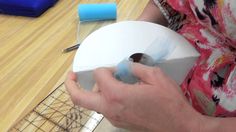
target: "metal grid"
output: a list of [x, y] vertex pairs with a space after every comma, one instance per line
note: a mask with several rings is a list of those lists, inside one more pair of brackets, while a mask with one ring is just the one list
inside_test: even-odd
[[24, 132], [28, 131], [32, 132], [33, 131], [41, 132], [56, 131], [66, 131], [71, 132], [86, 131], [90, 132], [93, 131], [100, 122], [102, 120], [103, 116], [95, 112], [74, 105], [70, 99], [70, 97], [66, 90], [64, 86], [64, 83], [63, 83], [59, 86], [50, 94], [42, 101], [28, 114], [19, 122], [16, 125], [12, 127], [10, 131]]

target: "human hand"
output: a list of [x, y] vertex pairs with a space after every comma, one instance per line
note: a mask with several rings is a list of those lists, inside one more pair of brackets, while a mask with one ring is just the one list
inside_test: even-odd
[[76, 82], [76, 75], [73, 73], [69, 73], [67, 79], [65, 83], [68, 91], [72, 97], [72, 101], [77, 105], [99, 112], [105, 116], [114, 126], [124, 128], [135, 131], [158, 131], [162, 132], [173, 131], [198, 131], [201, 121], [201, 115], [197, 112], [190, 106], [185, 98], [182, 93], [178, 85], [172, 80], [165, 75], [159, 68], [155, 67], [156, 68], [145, 66], [140, 64], [134, 63], [131, 67], [133, 74], [141, 80], [140, 83], [134, 84], [135, 85], [126, 84], [120, 81], [116, 80], [113, 76], [114, 69], [110, 68], [100, 68], [95, 70], [94, 74], [97, 84], [97, 92], [85, 91], [79, 88]]

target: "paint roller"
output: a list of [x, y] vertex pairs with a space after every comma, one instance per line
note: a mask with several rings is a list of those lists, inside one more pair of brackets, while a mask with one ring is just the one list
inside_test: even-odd
[[78, 7], [78, 11], [79, 21], [82, 22], [96, 21], [109, 20], [115, 20], [117, 16], [117, 7], [116, 3], [101, 3], [97, 4], [79, 4]]

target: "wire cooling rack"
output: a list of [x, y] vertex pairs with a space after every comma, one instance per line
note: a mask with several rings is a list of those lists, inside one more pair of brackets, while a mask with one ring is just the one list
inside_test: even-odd
[[34, 132], [47, 132], [52, 131], [50, 132], [59, 131], [76, 132], [80, 131], [85, 132], [90, 132], [94, 131], [94, 130], [101, 121], [103, 118], [103, 116], [93, 111], [88, 110], [74, 105], [70, 99], [70, 97], [65, 88], [64, 83], [60, 85], [50, 94], [43, 100], [28, 114], [14, 126], [9, 130], [12, 132], [29, 132], [27, 131]]

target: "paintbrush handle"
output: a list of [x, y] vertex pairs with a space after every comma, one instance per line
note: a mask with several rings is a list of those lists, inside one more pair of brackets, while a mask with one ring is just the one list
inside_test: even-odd
[[75, 44], [77, 45], [74, 45], [63, 50], [62, 52], [65, 53], [75, 50], [79, 48], [80, 44]]

